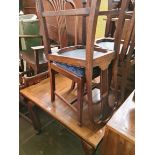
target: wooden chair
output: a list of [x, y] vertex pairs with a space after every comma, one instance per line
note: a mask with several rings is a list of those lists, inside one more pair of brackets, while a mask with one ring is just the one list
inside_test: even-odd
[[[34, 45], [35, 46], [30, 48], [32, 49], [20, 50], [20, 55], [22, 60], [26, 61], [27, 68], [32, 74], [32, 75], [40, 73], [47, 70], [48, 66], [47, 68], [47, 61], [45, 56], [44, 55], [44, 51], [43, 53], [44, 48], [43, 46], [39, 47]], [[29, 39], [36, 38], [40, 38], [41, 40], [41, 36], [39, 35], [19, 35], [20, 39], [22, 38]]]
[[[121, 95], [120, 100], [123, 102], [133, 90], [134, 88], [135, 90], [135, 25], [131, 23], [130, 22], [129, 28], [133, 27], [133, 28], [130, 40], [130, 44], [128, 48], [128, 51], [125, 50], [125, 46], [124, 45], [124, 49], [121, 50], [120, 61], [118, 71], [119, 74], [119, 67], [120, 69], [120, 77], [121, 83], [118, 77], [118, 84], [120, 83], [120, 93]], [[135, 16], [134, 14], [131, 20], [134, 20]], [[125, 37], [128, 38], [128, 34], [127, 33]], [[126, 45], [127, 47], [127, 43], [126, 41]]]
[[[19, 17], [19, 30], [20, 36], [19, 34], [20, 51], [20, 55], [22, 60], [26, 61], [27, 66], [33, 70], [35, 74], [36, 74], [45, 70], [47, 70], [47, 61], [44, 55], [43, 48], [41, 49], [33, 48], [31, 47], [41, 46], [42, 44], [42, 37], [39, 33], [39, 22], [36, 16], [37, 15], [24, 15]], [[27, 19], [28, 17], [28, 21]]]
[[[113, 38], [111, 37], [106, 37], [102, 39], [100, 39], [96, 41], [96, 45], [104, 49], [115, 50], [117, 56], [116, 57], [114, 62], [113, 63], [113, 70], [111, 66], [112, 72], [113, 83], [112, 81], [112, 86], [115, 91], [115, 95], [117, 103], [119, 104], [123, 102], [125, 98], [124, 96], [125, 92], [125, 84], [127, 83], [126, 81], [128, 77], [129, 70], [129, 63], [131, 60], [131, 58], [134, 59], [133, 55], [134, 49], [135, 40], [134, 42], [135, 37], [134, 33], [135, 15], [135, 13], [129, 14], [125, 12], [126, 8], [128, 8], [129, 2], [122, 1], [121, 8], [121, 12], [118, 17], [117, 20], [117, 22], [115, 34]], [[120, 85], [121, 93], [121, 97], [117, 95], [118, 89], [118, 73], [120, 74], [121, 74], [121, 80]], [[120, 72], [118, 72], [118, 70], [119, 68]]]
[[[39, 21], [35, 15], [27, 14], [29, 15], [25, 15], [18, 17], [20, 18], [19, 25], [19, 31], [20, 35], [19, 36], [20, 52], [20, 56], [22, 60], [26, 61], [27, 68], [33, 72], [33, 75], [47, 70], [48, 66], [47, 65], [47, 61], [43, 51], [44, 51], [44, 47], [42, 46], [43, 40], [42, 42], [42, 37], [40, 34]], [[51, 43], [51, 48], [57, 46], [55, 42], [53, 40]], [[28, 18], [29, 20], [26, 19]]]
[[[114, 37], [114, 33], [116, 28], [115, 24], [116, 20], [114, 19], [118, 17], [118, 15], [108, 15], [106, 20], [106, 24], [105, 37]], [[121, 6], [121, 0], [108, 0], [108, 10], [118, 10]], [[134, 7], [134, 2], [131, 0], [130, 0], [127, 10], [128, 11], [129, 11], [127, 15], [126, 14], [126, 18], [130, 18], [130, 11], [133, 11]]]
[[[95, 34], [98, 14], [99, 12], [100, 0], [91, 1], [91, 7], [87, 4], [85, 8], [76, 8], [74, 1], [70, 0], [63, 0], [59, 1], [53, 0], [37, 0], [37, 10], [39, 19], [41, 23], [41, 27], [43, 34], [43, 38], [46, 56], [48, 60], [48, 65], [50, 74], [51, 90], [51, 101], [53, 102], [55, 99], [55, 94], [59, 97], [77, 113], [79, 124], [82, 125], [82, 115], [83, 103], [84, 87], [84, 83], [86, 83], [88, 102], [88, 108], [90, 120], [95, 123], [93, 111], [92, 90], [92, 79], [100, 75], [101, 71], [102, 82], [101, 93], [101, 99], [104, 99], [108, 94], [107, 88], [107, 84], [108, 76], [107, 78], [108, 71], [108, 67], [115, 55], [114, 51], [103, 50], [98, 48], [94, 47]], [[58, 25], [59, 35], [64, 37], [64, 39], [67, 38], [66, 33], [65, 16], [75, 16], [76, 23], [78, 23], [78, 17], [81, 16], [87, 17], [86, 45], [87, 46], [77, 45], [77, 39], [75, 35], [75, 46], [68, 47], [62, 48], [56, 52], [51, 51], [49, 44], [50, 37], [50, 31], [47, 26], [47, 19], [54, 17], [57, 17]], [[58, 72], [69, 78], [77, 83], [77, 92], [78, 100], [77, 98], [78, 106], [77, 110], [73, 105], [70, 104], [55, 91], [55, 72]], [[65, 10], [65, 5], [70, 3], [74, 8], [70, 10]], [[75, 23], [75, 34], [78, 34], [78, 28]], [[108, 11], [104, 11], [103, 14], [108, 14]], [[90, 3], [89, 0], [87, 3]], [[50, 11], [54, 9], [54, 11]]]

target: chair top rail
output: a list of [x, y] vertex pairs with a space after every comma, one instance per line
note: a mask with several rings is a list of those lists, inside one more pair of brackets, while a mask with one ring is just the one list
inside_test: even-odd
[[[90, 10], [90, 8], [88, 7], [86, 8], [70, 9], [66, 10], [52, 11], [46, 11], [42, 12], [42, 16], [45, 17], [64, 16], [89, 16]], [[107, 11], [99, 11], [99, 15], [98, 13], [99, 16], [108, 15], [119, 15], [120, 11], [121, 10], [109, 10]], [[126, 11], [126, 15], [128, 16], [132, 15], [133, 11]]]
[[52, 11], [44, 11], [42, 14], [43, 17], [46, 17], [49, 16], [47, 17], [52, 16], [85, 16], [83, 15], [88, 16], [90, 12], [90, 8], [79, 8], [77, 9], [70, 9], [66, 10]]

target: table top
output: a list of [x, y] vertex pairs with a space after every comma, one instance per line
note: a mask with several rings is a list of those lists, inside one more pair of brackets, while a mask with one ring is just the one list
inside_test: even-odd
[[117, 111], [110, 120], [107, 124], [107, 127], [112, 130], [118, 134], [122, 136], [126, 139], [132, 143], [135, 143], [135, 103], [133, 100], [134, 91], [128, 98]]
[[[51, 103], [50, 96], [50, 85], [49, 78], [44, 80], [39, 83], [26, 88], [21, 90], [20, 91], [21, 94], [38, 106], [63, 125], [87, 143], [91, 145], [94, 148], [96, 148], [102, 139], [104, 135], [105, 131], [105, 126], [99, 126], [93, 125], [90, 121], [88, 117], [88, 111], [86, 99], [84, 98], [83, 120], [83, 126], [81, 127], [78, 125], [77, 116], [75, 112], [61, 100], [57, 97], [56, 96], [55, 102]], [[125, 102], [116, 112], [110, 120], [106, 126], [112, 130], [123, 136], [129, 140], [129, 141], [134, 142], [135, 140], [134, 134], [135, 128], [134, 113], [135, 115], [135, 105], [132, 100], [133, 96], [133, 92]], [[71, 101], [75, 99], [76, 95], [76, 90], [71, 92], [68, 91], [71, 85], [72, 81], [62, 76], [58, 75], [56, 75], [56, 91], [60, 93], [67, 100], [71, 102]], [[97, 89], [93, 90], [93, 98], [94, 102], [99, 100], [99, 91], [100, 90]], [[76, 101], [74, 105], [75, 107], [77, 106]], [[98, 108], [100, 108], [100, 104], [98, 104]]]
[[[102, 139], [104, 135], [105, 129], [105, 128], [106, 127], [93, 125], [89, 120], [88, 117], [88, 108], [84, 107], [87, 106], [86, 101], [84, 101], [83, 120], [83, 126], [81, 127], [78, 125], [77, 116], [75, 112], [68, 106], [62, 101], [58, 98], [56, 96], [55, 102], [51, 103], [50, 96], [50, 85], [49, 78], [48, 78], [35, 85], [28, 87], [24, 89], [20, 90], [20, 93], [31, 101], [45, 111], [55, 119], [65, 126], [66, 128], [70, 130], [79, 137], [93, 147], [96, 148], [99, 143]], [[71, 80], [59, 75], [59, 77], [57, 74], [56, 79], [56, 89], [59, 93], [64, 95], [65, 99], [70, 100], [75, 99], [75, 95], [73, 95], [73, 93], [66, 91], [70, 88], [71, 84]], [[99, 98], [99, 94], [98, 96], [99, 91], [95, 90], [94, 90], [93, 94], [93, 98], [94, 100]], [[76, 107], [76, 102], [75, 105]]]

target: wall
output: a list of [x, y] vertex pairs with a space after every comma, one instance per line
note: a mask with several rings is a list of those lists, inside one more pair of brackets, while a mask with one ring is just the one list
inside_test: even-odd
[[[105, 30], [106, 22], [107, 21], [102, 19], [106, 19], [106, 16], [100, 16], [98, 19], [98, 21], [96, 33], [96, 38], [100, 38], [103, 37], [105, 32], [104, 33]], [[108, 0], [101, 0], [101, 5], [100, 10], [104, 11], [102, 10], [108, 10]]]

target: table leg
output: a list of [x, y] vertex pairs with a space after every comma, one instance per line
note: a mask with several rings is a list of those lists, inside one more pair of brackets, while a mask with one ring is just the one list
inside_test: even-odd
[[86, 141], [81, 140], [82, 146], [84, 151], [86, 155], [95, 155], [96, 149], [91, 146], [85, 142]]
[[40, 134], [41, 130], [41, 126], [39, 118], [37, 114], [36, 108], [37, 108], [32, 102], [28, 101], [27, 103], [28, 105], [28, 109], [32, 122], [34, 128], [37, 132], [37, 134]]

